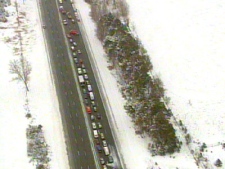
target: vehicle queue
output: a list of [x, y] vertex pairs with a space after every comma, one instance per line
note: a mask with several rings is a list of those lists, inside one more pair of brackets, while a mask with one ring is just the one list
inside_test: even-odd
[[[84, 103], [86, 107], [86, 111], [90, 118], [89, 121], [91, 125], [93, 133], [93, 137], [96, 149], [98, 151], [100, 164], [102, 165], [103, 169], [107, 169], [106, 163], [107, 164], [112, 163], [114, 162], [113, 158], [110, 154], [110, 150], [108, 146], [108, 144], [106, 140], [105, 135], [102, 129], [103, 127], [101, 122], [102, 118], [101, 114], [98, 110], [97, 105], [95, 101], [94, 91], [93, 91], [91, 83], [90, 83], [87, 70], [83, 62], [82, 57], [82, 53], [80, 49], [77, 48], [79, 48], [79, 44], [73, 40], [73, 36], [79, 36], [80, 33], [76, 30], [72, 30], [65, 36], [67, 36], [72, 54], [73, 59], [76, 66], [78, 77], [79, 83], [81, 87], [83, 95], [84, 101]], [[59, 5], [60, 3], [59, 9], [60, 13], [66, 17], [62, 22], [64, 26], [68, 25], [70, 21], [73, 25], [75, 22], [75, 20], [80, 23], [80, 19], [77, 12], [77, 9], [74, 8], [74, 4], [72, 4], [74, 9], [75, 19], [72, 16], [70, 12], [65, 11], [62, 0], [59, 0]], [[104, 159], [102, 154], [104, 151], [104, 156], [107, 156], [107, 161], [105, 160]]]

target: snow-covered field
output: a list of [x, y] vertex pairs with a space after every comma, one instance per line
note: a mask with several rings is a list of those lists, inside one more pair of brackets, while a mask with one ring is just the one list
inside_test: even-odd
[[[20, 11], [26, 12], [28, 20], [24, 20], [24, 24], [28, 33], [24, 35], [22, 31], [24, 41], [22, 42], [29, 44], [24, 46], [24, 54], [25, 56], [31, 64], [32, 68], [30, 84], [30, 92], [28, 92], [29, 106], [32, 115], [35, 119], [33, 124], [42, 124], [47, 143], [50, 145], [50, 151], [51, 153], [50, 158], [53, 160], [50, 162], [51, 168], [58, 169], [69, 169], [67, 157], [64, 137], [62, 129], [61, 120], [54, 85], [52, 79], [44, 44], [41, 28], [40, 19], [39, 21], [36, 1], [28, 0], [23, 4], [23, 1], [18, 1]], [[12, 52], [15, 46], [11, 42], [5, 43], [4, 39], [8, 37], [11, 38], [16, 35], [15, 30], [17, 28], [11, 28], [17, 26], [14, 1], [12, 1], [13, 6], [7, 7], [10, 15], [9, 20], [6, 24], [0, 22], [0, 26], [6, 27], [10, 27], [9, 29], [0, 29], [0, 54], [1, 58], [0, 67], [1, 74], [0, 79], [1, 80], [0, 87], [1, 102], [0, 103], [0, 169], [12, 169], [16, 168], [31, 169], [36, 167], [29, 162], [30, 159], [27, 156], [27, 150], [26, 129], [31, 122], [25, 117], [26, 112], [24, 106], [26, 97], [23, 84], [12, 81], [13, 76], [9, 72], [9, 61], [20, 58]], [[18, 40], [12, 40], [12, 42], [18, 42]]]
[[211, 1], [209, 0], [199, 0], [195, 1], [185, 0], [178, 1], [172, 0], [165, 0], [157, 1], [151, 0], [147, 1], [141, 0], [126, 0], [130, 8], [130, 22], [135, 26], [135, 30], [151, 57], [155, 71], [161, 78], [167, 91], [167, 95], [171, 98], [170, 106], [177, 118], [182, 120], [193, 138], [194, 141], [202, 143], [205, 142], [212, 152], [207, 154], [213, 163], [218, 158], [222, 158], [225, 162], [225, 153], [220, 144], [218, 147], [218, 142], [225, 142], [225, 115], [223, 106], [225, 102], [225, 92], [224, 88], [225, 84], [225, 68], [223, 65], [225, 62], [224, 54], [225, 50], [224, 46], [225, 42], [225, 24], [224, 20], [225, 12], [225, 2], [220, 0]]
[[[158, 1], [150, 0], [146, 1], [140, 0], [127, 0], [130, 6], [130, 21], [135, 27], [136, 32], [151, 56], [153, 63], [155, 72], [161, 76], [167, 90], [167, 94], [171, 99], [171, 107], [176, 117], [182, 120], [196, 141], [204, 142], [208, 145], [214, 145], [218, 142], [225, 142], [224, 117], [222, 109], [223, 97], [225, 94], [223, 88], [225, 81], [223, 74], [225, 70], [222, 65], [225, 58], [222, 54], [223, 50], [225, 25], [222, 20], [225, 15], [224, 8], [225, 4], [218, 0], [213, 1], [208, 0], [204, 1], [199, 0], [193, 2], [184, 0], [180, 1], [170, 0]], [[82, 22], [84, 24], [93, 53], [95, 62], [98, 67], [99, 73], [107, 99], [110, 103], [110, 110], [109, 115], [116, 131], [116, 135], [119, 139], [118, 145], [123, 156], [127, 168], [132, 169], [151, 169], [152, 167], [164, 169], [174, 169], [177, 167], [181, 169], [193, 169], [197, 168], [191, 155], [186, 146], [182, 147], [181, 152], [173, 155], [176, 158], [164, 157], [151, 157], [147, 149], [148, 139], [136, 135], [130, 119], [126, 114], [123, 108], [124, 101], [120, 94], [114, 74], [107, 69], [107, 61], [103, 50], [100, 43], [94, 35], [93, 31], [95, 26], [89, 15], [90, 10], [89, 6], [81, 0], [76, 0], [77, 7], [81, 14]], [[29, 34], [31, 35], [23, 38], [30, 38], [26, 55], [31, 63], [33, 68], [31, 76], [29, 97], [31, 113], [36, 118], [35, 123], [43, 125], [47, 142], [50, 146], [51, 155], [52, 161], [50, 166], [54, 169], [65, 169], [69, 168], [66, 153], [65, 143], [57, 100], [46, 53], [41, 29], [41, 25], [38, 14], [36, 2], [31, 0], [26, 0], [24, 4], [20, 3], [20, 7], [28, 13], [29, 19], [29, 30], [35, 30]], [[8, 64], [10, 60], [16, 58], [13, 54], [13, 48], [12, 44], [4, 43], [2, 38], [13, 35], [14, 29], [0, 30], [1, 37], [0, 46], [0, 52], [1, 60], [0, 64], [1, 76], [0, 93], [2, 97], [0, 105], [0, 168], [7, 169], [20, 168], [27, 169], [35, 168], [30, 163], [26, 155], [26, 139], [25, 130], [29, 122], [25, 117], [25, 111], [23, 107], [25, 100], [24, 92], [21, 85], [11, 81]], [[213, 152], [212, 163], [222, 155], [221, 147], [212, 147], [208, 150]], [[10, 23], [15, 22], [15, 16], [10, 16]], [[11, 6], [10, 11], [16, 11]], [[159, 165], [154, 165], [156, 161]], [[220, 156], [217, 152], [221, 152]]]

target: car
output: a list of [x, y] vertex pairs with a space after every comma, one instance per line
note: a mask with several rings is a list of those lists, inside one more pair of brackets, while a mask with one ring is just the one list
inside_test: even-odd
[[76, 57], [77, 56], [76, 52], [74, 52], [72, 53], [73, 57]]
[[88, 80], [88, 75], [86, 74], [84, 74], [84, 79], [87, 80]]
[[86, 85], [90, 85], [90, 83], [87, 79], [86, 84]]
[[71, 19], [71, 22], [74, 23], [75, 23], [75, 19]]
[[100, 133], [100, 136], [103, 141], [105, 138], [104, 134], [102, 133]]
[[80, 18], [78, 17], [76, 17], [76, 19], [79, 23], [80, 22]]
[[92, 122], [92, 127], [93, 129], [97, 129], [96, 123], [94, 122]]
[[70, 35], [79, 35], [79, 32], [76, 30], [71, 30], [70, 33]]
[[92, 108], [94, 106], [96, 106], [95, 102], [93, 101], [91, 101]]
[[84, 88], [82, 89], [84, 94], [87, 94], [87, 90]]
[[83, 70], [83, 73], [87, 73], [86, 69], [85, 68], [81, 69]]
[[99, 122], [98, 121], [97, 126], [100, 130], [102, 127], [101, 123]]
[[88, 99], [88, 94], [84, 94], [84, 98], [87, 99]]
[[100, 144], [100, 141], [98, 139], [94, 139], [95, 144], [98, 145]]
[[77, 43], [75, 42], [72, 43], [74, 44], [72, 45], [77, 46]]
[[98, 132], [97, 130], [93, 130], [94, 138], [98, 138], [99, 137]]
[[102, 169], [107, 169], [107, 166], [105, 165], [101, 166], [104, 168]]
[[112, 156], [108, 156], [108, 163], [113, 163], [113, 161], [114, 161]]
[[89, 84], [87, 84], [88, 91], [91, 92], [92, 90], [92, 86]]
[[72, 19], [72, 17], [70, 13], [70, 12], [65, 13], [67, 14], [68, 19]]
[[93, 107], [94, 112], [97, 112], [97, 108], [98, 107], [94, 106]]
[[81, 50], [77, 50], [77, 53], [80, 54], [81, 54]]
[[72, 43], [73, 43], [73, 39], [69, 39], [69, 42]]
[[96, 148], [100, 154], [102, 151], [102, 147], [100, 145], [96, 145]]
[[67, 25], [68, 23], [66, 19], [63, 20], [63, 25]]
[[64, 9], [60, 12], [63, 14], [66, 14], [66, 11]]
[[[74, 56], [74, 60], [76, 64], [78, 63], [78, 59], [75, 57]], [[82, 74], [82, 70], [78, 70], [81, 71], [81, 75]], [[79, 72], [78, 73], [79, 75]]]
[[88, 99], [84, 99], [84, 102], [87, 106], [88, 104]]
[[61, 13], [64, 9], [63, 6], [59, 6], [59, 10]]
[[70, 34], [65, 35], [67, 36], [67, 38], [71, 39], [72, 38]]
[[104, 165], [105, 163], [104, 159], [102, 158], [100, 158], [100, 161], [101, 165]]
[[107, 147], [108, 146], [106, 140], [104, 140], [102, 141], [103, 147]]
[[85, 68], [85, 64], [84, 66], [83, 61], [84, 60], [80, 59], [81, 68]]
[[74, 51], [75, 51], [75, 47], [73, 46], [71, 46], [71, 50]]
[[91, 113], [91, 109], [88, 105], [86, 108], [87, 113], [90, 114]]
[[94, 115], [90, 115], [92, 116], [90, 117], [93, 122], [95, 120], [95, 116]]
[[81, 75], [82, 73], [82, 69], [80, 68], [76, 69], [78, 70], [78, 74]]
[[101, 119], [101, 114], [99, 113], [97, 113], [97, 118], [100, 119]]

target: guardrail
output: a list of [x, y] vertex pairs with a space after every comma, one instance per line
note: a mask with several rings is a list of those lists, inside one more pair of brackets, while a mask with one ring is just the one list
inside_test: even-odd
[[[79, 13], [80, 23], [78, 23], [79, 28], [81, 32], [81, 36], [84, 42], [85, 47], [88, 54], [88, 57], [90, 61], [92, 69], [94, 73], [95, 78], [97, 82], [97, 86], [99, 90], [101, 99], [102, 99], [104, 108], [106, 110], [106, 115], [109, 121], [110, 121], [109, 125], [112, 132], [113, 138], [115, 141], [116, 149], [118, 153], [121, 163], [122, 168], [125, 169], [124, 158], [123, 160], [122, 153], [118, 150], [120, 150], [122, 146], [119, 143], [118, 139], [116, 135], [116, 131], [114, 128], [114, 121], [111, 119], [115, 117], [112, 116], [113, 112], [110, 102], [106, 93], [106, 89], [105, 89], [103, 81], [99, 72], [100, 72], [99, 68], [95, 65], [97, 65], [95, 58], [94, 60], [94, 53], [92, 50], [88, 36], [86, 32], [86, 30], [83, 23], [82, 18], [79, 11], [76, 11]], [[110, 114], [108, 113], [107, 112], [111, 112]]]

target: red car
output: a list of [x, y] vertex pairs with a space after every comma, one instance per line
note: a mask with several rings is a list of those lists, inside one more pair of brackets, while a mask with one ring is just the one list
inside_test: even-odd
[[79, 35], [79, 32], [76, 30], [71, 30], [70, 33], [70, 35]]
[[86, 108], [87, 113], [90, 114], [91, 113], [91, 109], [88, 105]]

